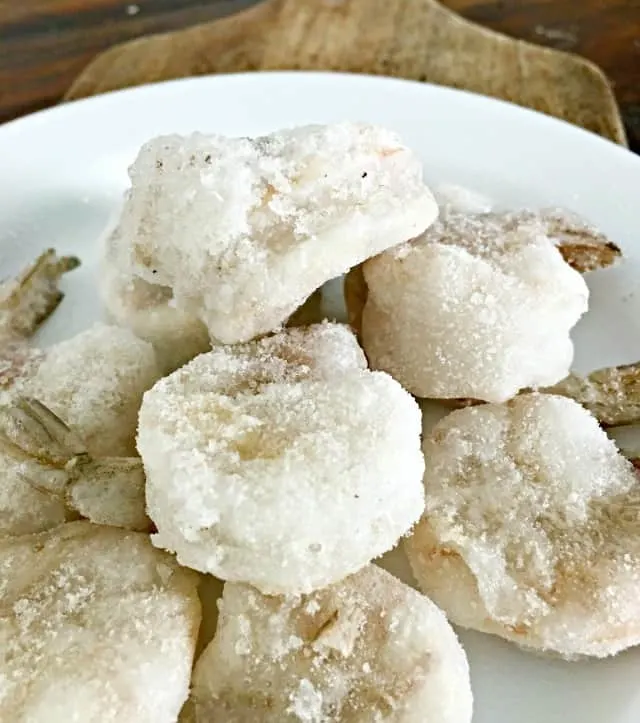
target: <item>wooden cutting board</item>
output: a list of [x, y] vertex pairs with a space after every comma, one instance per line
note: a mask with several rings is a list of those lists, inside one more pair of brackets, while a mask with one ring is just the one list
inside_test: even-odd
[[598, 67], [576, 56], [511, 39], [470, 23], [433, 0], [268, 0], [236, 15], [172, 33], [145, 37], [112, 48], [97, 57], [74, 83], [65, 98], [75, 99], [139, 84], [202, 74], [275, 69], [322, 69], [388, 75], [451, 86], [505, 99], [575, 123], [624, 145], [626, 141], [622, 121], [610, 84]]

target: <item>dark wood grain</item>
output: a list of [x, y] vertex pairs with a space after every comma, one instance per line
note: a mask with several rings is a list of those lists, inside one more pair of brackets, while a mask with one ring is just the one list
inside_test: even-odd
[[[87, 63], [99, 52], [116, 43], [143, 35], [186, 27], [195, 23], [211, 20], [255, 4], [252, 0], [139, 0], [135, 3], [107, 0], [0, 0], [0, 121], [55, 103]], [[632, 147], [640, 151], [640, 0], [442, 0], [444, 4], [471, 20], [504, 33], [550, 47], [577, 52], [598, 64], [612, 80], [623, 113]]]
[[0, 122], [56, 103], [63, 95], [75, 78], [95, 55], [114, 44], [148, 34], [173, 30], [225, 16], [255, 4], [255, 0], [216, 0], [205, 2], [194, 0], [139, 0], [135, 3], [107, 0], [0, 0]]

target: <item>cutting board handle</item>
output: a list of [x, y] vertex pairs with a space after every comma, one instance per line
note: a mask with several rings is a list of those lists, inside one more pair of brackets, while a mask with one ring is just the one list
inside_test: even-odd
[[96, 58], [74, 83], [65, 98], [76, 99], [102, 92], [158, 81], [205, 74], [278, 69], [331, 70], [394, 76], [460, 88], [511, 101], [572, 122], [622, 144], [626, 143], [624, 128], [611, 86], [600, 68], [577, 56], [515, 40], [470, 23], [433, 0], [267, 0], [239, 14], [172, 33], [145, 37], [113, 47]]

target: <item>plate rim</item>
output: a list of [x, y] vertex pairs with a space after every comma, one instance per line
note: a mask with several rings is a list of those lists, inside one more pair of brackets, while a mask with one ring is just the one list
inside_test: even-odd
[[0, 124], [0, 142], [15, 132], [31, 130], [50, 119], [56, 119], [112, 104], [131, 96], [155, 96], [174, 89], [216, 83], [227, 84], [237, 82], [260, 82], [269, 78], [268, 82], [294, 80], [298, 83], [301, 78], [312, 78], [316, 81], [336, 81], [341, 83], [369, 84], [411, 88], [411, 93], [420, 88], [428, 94], [459, 99], [465, 98], [470, 103], [492, 108], [502, 108], [503, 112], [516, 114], [562, 132], [580, 136], [587, 142], [610, 148], [621, 158], [634, 158], [640, 165], [640, 156], [624, 146], [583, 127], [573, 123], [511, 101], [472, 91], [434, 83], [389, 76], [353, 72], [310, 70], [261, 70], [229, 73], [208, 74], [165, 80], [112, 90], [83, 98], [67, 101], [63, 100], [56, 105], [26, 114]]

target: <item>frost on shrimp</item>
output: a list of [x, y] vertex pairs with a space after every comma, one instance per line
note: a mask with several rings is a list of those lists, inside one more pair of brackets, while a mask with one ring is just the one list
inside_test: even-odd
[[502, 226], [505, 231], [516, 229], [526, 230], [535, 234], [542, 234], [552, 240], [566, 262], [578, 272], [585, 273], [609, 267], [618, 261], [622, 255], [622, 250], [601, 231], [578, 215], [559, 208], [549, 208], [538, 212], [527, 210], [514, 211], [505, 213], [493, 213], [488, 216], [489, 220]]
[[[136, 454], [134, 442], [138, 411], [142, 395], [160, 376], [151, 345], [134, 337], [130, 331], [113, 327], [97, 326], [69, 340], [61, 343], [40, 354], [28, 369], [24, 368], [3, 396], [4, 403], [10, 406], [21, 396], [35, 396], [64, 420], [75, 433], [81, 437], [92, 457], [129, 456]], [[42, 531], [69, 518], [69, 511], [60, 499], [24, 484], [21, 480], [24, 464], [9, 455], [1, 454], [0, 461], [3, 482], [0, 486], [0, 530], [14, 534]]]
[[134, 439], [139, 405], [143, 394], [161, 375], [152, 346], [128, 330], [97, 324], [86, 331], [45, 351], [29, 345], [29, 338], [57, 307], [64, 296], [57, 286], [62, 275], [80, 264], [74, 257], [59, 257], [49, 249], [15, 279], [5, 283], [0, 289], [0, 401], [6, 401], [15, 393], [38, 397], [74, 427], [81, 429], [91, 452], [103, 455], [124, 455], [135, 453]]
[[20, 382], [14, 390], [21, 394], [38, 398], [75, 430], [81, 433], [91, 453], [101, 456], [135, 456], [135, 436], [137, 425], [137, 417], [143, 394], [162, 376], [152, 344], [136, 337], [129, 329], [101, 324], [96, 324], [83, 332], [48, 349], [32, 375]]
[[322, 324], [302, 329], [290, 329], [248, 344], [217, 347], [160, 381], [145, 395], [139, 417], [138, 445], [147, 477], [146, 496], [150, 515], [159, 530], [153, 543], [176, 552], [181, 563], [226, 579], [250, 583], [267, 594], [307, 592], [338, 580], [394, 546], [418, 517], [423, 504], [421, 480], [423, 464], [419, 447], [420, 413], [413, 399], [386, 374], [368, 372], [362, 352], [351, 332], [340, 324]]
[[588, 307], [588, 289], [582, 277], [564, 261], [552, 239], [530, 221], [514, 221], [507, 215], [461, 213], [446, 209], [439, 220], [418, 238], [364, 262], [361, 267], [350, 271], [344, 286], [350, 322], [358, 333], [372, 368], [387, 371], [418, 397], [439, 399], [472, 398], [495, 402], [505, 401], [525, 388], [554, 384], [567, 375], [574, 354], [569, 332]]
[[[604, 428], [619, 427], [640, 424], [640, 363], [608, 367], [594, 371], [586, 376], [570, 373], [566, 378], [554, 385], [537, 390], [543, 393], [554, 394], [572, 399], [584, 407], [597, 418]], [[458, 407], [474, 406], [483, 403], [472, 399], [446, 400], [451, 406]]]
[[[518, 230], [544, 235], [553, 241], [567, 264], [580, 273], [584, 273], [612, 266], [622, 255], [621, 249], [598, 229], [576, 215], [561, 209], [545, 209], [539, 212], [525, 210], [500, 213], [492, 210], [491, 202], [485, 199], [472, 202], [460, 202], [458, 195], [466, 190], [456, 187], [452, 190], [435, 189], [436, 198], [441, 207], [441, 217], [450, 217], [455, 226], [456, 218], [468, 218], [502, 233]], [[345, 294], [350, 325], [359, 336], [362, 329], [362, 312], [367, 300], [367, 288], [361, 265], [353, 268], [345, 280]], [[430, 230], [430, 235], [440, 232], [437, 225]]]
[[552, 239], [565, 260], [573, 268], [582, 273], [588, 272], [608, 267], [617, 261], [622, 255], [622, 250], [600, 230], [577, 214], [561, 208], [545, 208], [539, 211], [521, 210], [502, 212], [498, 211], [493, 201], [475, 191], [452, 184], [441, 184], [434, 188], [434, 194], [443, 216], [453, 211], [469, 216], [484, 217], [487, 222], [502, 225], [505, 230], [528, 226], [534, 233], [541, 233]]
[[[54, 250], [48, 249], [15, 278], [4, 282], [0, 287], [0, 401], [9, 401], [13, 391], [23, 380], [32, 376], [44, 357], [43, 352], [30, 346], [29, 339], [58, 306], [64, 296], [58, 285], [63, 274], [77, 267], [80, 262], [74, 257], [59, 257]], [[17, 478], [18, 470], [13, 460], [2, 454], [0, 461], [2, 480], [0, 487], [0, 534], [18, 534], [40, 530], [64, 522], [67, 517], [66, 510], [59, 500], [20, 482]]]
[[375, 565], [368, 565], [356, 574], [307, 596], [267, 597], [247, 585], [226, 583], [220, 607], [220, 618], [215, 637], [199, 659], [194, 669], [191, 720], [201, 723], [220, 720], [226, 723], [352, 723], [432, 721], [439, 723], [470, 723], [472, 710], [472, 698], [466, 656], [445, 616], [431, 601]]
[[145, 144], [130, 171], [132, 183], [119, 225], [127, 247], [130, 272], [150, 283], [171, 287], [177, 307], [202, 318], [212, 337], [226, 343], [246, 341], [279, 328], [316, 289], [366, 258], [422, 232], [435, 218], [438, 208], [423, 181], [421, 163], [393, 132], [369, 125], [343, 123], [325, 126], [310, 126], [282, 131], [257, 139], [196, 135], [159, 138]]
[[460, 397], [496, 402], [505, 401], [522, 389], [556, 384], [568, 373], [573, 353], [568, 331], [586, 309], [587, 287], [577, 274], [612, 265], [621, 254], [620, 249], [596, 229], [572, 213], [558, 210], [496, 212], [488, 205], [461, 203], [455, 194], [435, 194], [441, 204], [439, 220], [418, 239], [368, 260], [351, 270], [345, 280], [344, 291], [349, 323], [358, 335], [373, 367], [388, 371], [416, 396], [454, 401]]
[[[63, 273], [76, 267], [79, 263], [74, 258], [60, 258], [51, 250], [43, 254], [16, 279], [3, 285], [0, 309], [1, 337], [4, 366], [0, 375], [0, 401], [7, 405], [2, 413], [5, 432], [19, 428], [33, 434], [38, 429], [32, 416], [30, 427], [16, 426], [16, 418], [25, 419], [25, 408], [18, 396], [36, 396], [57, 414], [61, 415], [78, 436], [78, 432], [91, 455], [101, 457], [135, 454], [135, 434], [138, 410], [143, 392], [155, 382], [160, 374], [151, 345], [137, 338], [128, 330], [98, 325], [45, 351], [30, 347], [28, 338], [59, 304], [62, 298], [58, 283]], [[114, 487], [116, 478], [127, 478], [131, 464], [119, 462], [110, 465], [88, 466], [66, 501], [58, 492], [66, 487], [68, 474], [57, 461], [52, 462], [47, 456], [45, 426], [40, 418], [40, 446], [34, 460], [34, 449], [26, 437], [22, 439], [29, 454], [17, 455], [6, 452], [0, 455], [0, 465], [3, 481], [0, 487], [0, 534], [20, 534], [41, 531], [77, 516], [76, 505], [68, 502], [88, 494], [84, 482], [88, 477], [98, 479], [107, 475], [110, 480], [109, 490]], [[126, 521], [126, 526], [147, 527], [149, 522], [135, 517]], [[36, 473], [41, 462], [48, 469], [45, 486], [39, 483], [42, 474]], [[94, 508], [100, 485], [93, 485], [92, 490]], [[68, 450], [65, 465], [75, 454]], [[25, 478], [33, 482], [26, 485]]]
[[152, 547], [148, 535], [79, 521], [65, 524], [44, 533], [0, 539], [0, 638], [4, 644], [0, 661], [0, 719], [5, 723], [66, 723], [74, 721], [109, 723], [174, 723], [187, 696], [200, 615], [196, 575], [178, 566], [173, 558]]
[[547, 651], [569, 658], [585, 655], [603, 657], [640, 643], [640, 544], [640, 481], [632, 464], [624, 458], [587, 410], [569, 399], [548, 394], [525, 394], [503, 405], [490, 404], [456, 411], [437, 424], [424, 440], [426, 512], [405, 545], [419, 585], [457, 624], [501, 636], [524, 647]]
[[116, 324], [129, 328], [139, 337], [152, 344], [164, 373], [170, 373], [199, 354], [211, 348], [208, 330], [195, 316], [176, 308], [173, 302], [173, 293], [169, 287], [152, 283], [132, 274], [124, 259], [123, 238], [118, 226], [107, 238], [104, 245], [100, 283], [101, 296], [109, 316]]
[[[0, 456], [9, 463], [6, 474], [15, 476], [12, 480], [6, 479], [3, 487], [4, 495], [0, 509], [0, 534], [22, 534], [35, 528], [46, 529], [67, 520], [83, 517], [95, 523], [142, 531], [149, 531], [153, 528], [145, 513], [144, 474], [140, 458], [95, 458], [89, 454], [82, 439], [39, 401], [17, 396], [10, 405], [0, 407]], [[32, 492], [37, 501], [25, 510], [25, 492]], [[41, 525], [33, 524], [33, 513], [39, 509], [42, 513]], [[58, 513], [47, 517], [50, 508]]]
[[[169, 374], [193, 359], [197, 355], [211, 349], [212, 343], [207, 328], [197, 317], [175, 306], [172, 290], [168, 287], [150, 283], [131, 273], [122, 261], [121, 237], [117, 228], [107, 240], [103, 256], [103, 265], [101, 277], [101, 295], [109, 317], [114, 323], [132, 330], [138, 337], [151, 343], [155, 350], [158, 361], [165, 374]], [[322, 321], [325, 317], [321, 290], [317, 289], [289, 318], [285, 326], [305, 326]]]

